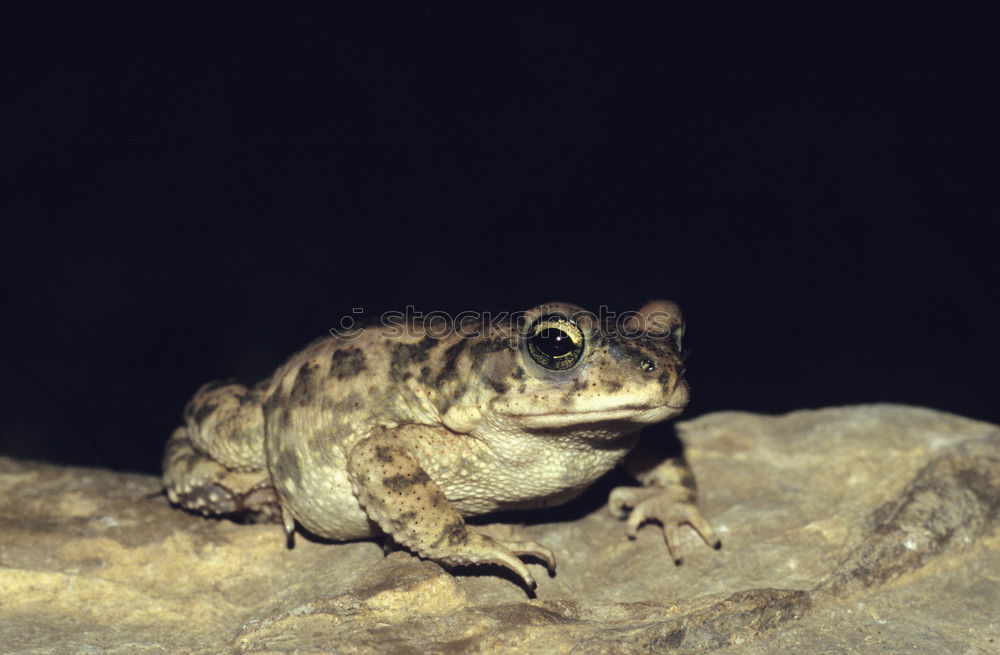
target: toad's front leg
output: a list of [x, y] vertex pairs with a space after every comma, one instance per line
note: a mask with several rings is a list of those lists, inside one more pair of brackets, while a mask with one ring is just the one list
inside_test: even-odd
[[661, 525], [669, 553], [676, 565], [681, 563], [679, 544], [679, 527], [687, 523], [698, 532], [708, 545], [716, 549], [721, 548], [721, 540], [696, 506], [696, 489], [694, 476], [686, 462], [680, 458], [664, 458], [640, 442], [626, 460], [626, 466], [644, 487], [617, 487], [610, 494], [608, 504], [611, 511], [621, 518], [627, 517], [626, 532], [630, 538], [634, 538], [640, 525], [648, 521], [654, 521]]
[[423, 556], [447, 565], [492, 563], [505, 567], [519, 576], [527, 587], [534, 589], [536, 583], [520, 557], [529, 556], [542, 560], [552, 572], [555, 566], [554, 556], [548, 548], [534, 542], [493, 539], [470, 528], [439, 487], [389, 430], [365, 438], [354, 446], [349, 454], [347, 469], [353, 492], [369, 517], [398, 543]]

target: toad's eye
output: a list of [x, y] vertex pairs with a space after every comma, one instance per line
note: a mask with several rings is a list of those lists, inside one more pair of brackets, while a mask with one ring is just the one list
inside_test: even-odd
[[528, 329], [525, 343], [527, 352], [533, 361], [545, 369], [559, 371], [568, 370], [578, 363], [584, 351], [585, 341], [583, 331], [574, 323], [561, 315], [547, 315], [536, 320]]

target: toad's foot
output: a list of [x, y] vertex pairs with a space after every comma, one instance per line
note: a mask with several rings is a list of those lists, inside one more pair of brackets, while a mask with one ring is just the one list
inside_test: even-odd
[[464, 525], [464, 536], [459, 538], [448, 551], [427, 555], [441, 563], [453, 565], [476, 564], [495, 564], [510, 570], [518, 576], [528, 589], [535, 589], [537, 584], [520, 557], [531, 557], [542, 561], [550, 573], [554, 573], [556, 564], [554, 556], [550, 549], [536, 542], [528, 541], [499, 540], [477, 532]]
[[679, 487], [675, 489], [655, 486], [646, 487], [617, 487], [610, 494], [608, 504], [610, 511], [623, 520], [627, 517], [626, 532], [629, 538], [635, 538], [638, 528], [647, 521], [653, 521], [661, 524], [665, 541], [671, 557], [677, 565], [681, 563], [679, 546], [680, 526], [689, 523], [709, 545], [716, 549], [721, 548], [721, 541], [695, 504], [689, 500], [690, 496], [687, 490]]
[[270, 475], [264, 470], [232, 470], [197, 449], [190, 438], [186, 427], [178, 427], [167, 443], [164, 462], [163, 484], [169, 500], [191, 511], [207, 515], [218, 515], [229, 516], [249, 522], [272, 522], [278, 520], [281, 514], [276, 494], [271, 484]]

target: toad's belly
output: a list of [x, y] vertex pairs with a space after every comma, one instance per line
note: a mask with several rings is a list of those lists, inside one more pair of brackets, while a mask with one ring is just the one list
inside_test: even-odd
[[322, 424], [303, 422], [299, 430], [269, 431], [266, 438], [268, 467], [281, 504], [305, 528], [318, 536], [336, 540], [366, 539], [377, 533], [377, 527], [370, 521], [353, 493], [347, 472], [347, 460], [342, 439], [327, 435], [332, 431], [320, 428]]
[[377, 528], [369, 519], [354, 496], [345, 470], [334, 466], [316, 465], [302, 471], [300, 477], [274, 481], [282, 506], [291, 511], [293, 517], [307, 530], [319, 536], [335, 540], [345, 540], [369, 538], [377, 533]]

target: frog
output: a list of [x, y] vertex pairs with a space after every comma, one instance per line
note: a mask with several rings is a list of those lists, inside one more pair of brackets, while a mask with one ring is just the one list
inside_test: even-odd
[[496, 321], [472, 318], [446, 330], [437, 322], [413, 318], [324, 336], [290, 357], [269, 377], [250, 387], [231, 381], [203, 385], [184, 408], [182, 424], [170, 435], [164, 451], [162, 483], [170, 503], [191, 512], [249, 522], [280, 522], [291, 546], [295, 530], [336, 542], [382, 539], [447, 567], [493, 564], [508, 570], [531, 591], [537, 584], [525, 562], [541, 563], [554, 575], [556, 560], [550, 548], [530, 540], [492, 536], [466, 519], [502, 512], [559, 506], [573, 499], [619, 464], [632, 474], [637, 484], [612, 488], [606, 506], [625, 523], [625, 535], [634, 539], [641, 524], [658, 523], [673, 561], [680, 564], [680, 527], [689, 525], [716, 550], [722, 542], [698, 509], [695, 479], [684, 458], [663, 457], [640, 436], [643, 428], [676, 417], [689, 402], [689, 386], [685, 379], [684, 319], [676, 302], [655, 299], [611, 321], [568, 302], [548, 302], [518, 313], [516, 320]]

